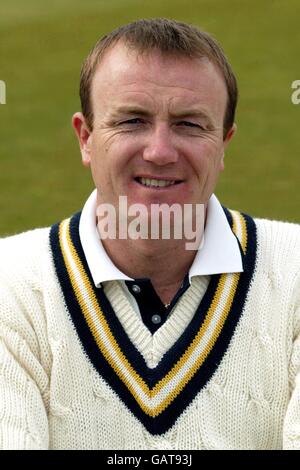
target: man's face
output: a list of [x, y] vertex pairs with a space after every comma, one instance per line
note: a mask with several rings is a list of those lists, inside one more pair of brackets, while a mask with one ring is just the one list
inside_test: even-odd
[[154, 51], [147, 55], [142, 55], [134, 51], [130, 51], [122, 44], [118, 44], [107, 52], [97, 70], [92, 82], [91, 97], [94, 119], [92, 132], [88, 131], [82, 116], [79, 112], [73, 117], [73, 123], [80, 140], [83, 163], [90, 167], [97, 191], [99, 203], [110, 203], [117, 207], [120, 195], [128, 196], [128, 204], [144, 203], [148, 208], [150, 204], [197, 203], [206, 203], [214, 190], [220, 172], [223, 168], [224, 149], [234, 131], [232, 130], [223, 141], [223, 124], [227, 100], [227, 93], [224, 80], [218, 69], [206, 59], [173, 58]]

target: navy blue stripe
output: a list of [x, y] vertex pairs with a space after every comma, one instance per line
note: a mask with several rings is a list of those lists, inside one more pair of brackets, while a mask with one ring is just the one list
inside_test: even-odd
[[[54, 263], [56, 271], [68, 310], [84, 349], [95, 368], [108, 384], [117, 394], [126, 406], [131, 410], [135, 410], [134, 414], [142, 421], [144, 414], [137, 405], [134, 398], [119, 378], [114, 372], [99, 349], [92, 335], [79, 305], [72, 287], [64, 261], [59, 241], [59, 224], [55, 224], [50, 231], [50, 245], [52, 250]], [[79, 220], [80, 214], [76, 214], [72, 219], [72, 224], [76, 224]]]
[[[50, 239], [57, 275], [61, 285], [68, 309], [85, 350], [98, 372], [112, 388], [131, 411], [143, 424], [152, 435], [164, 434], [174, 423], [203, 387], [207, 384], [219, 365], [228, 347], [239, 319], [242, 313], [255, 265], [256, 247], [256, 228], [253, 220], [245, 215], [248, 237], [247, 253], [244, 257], [245, 271], [241, 274], [236, 293], [231, 310], [220, 334], [213, 348], [205, 362], [181, 392], [166, 409], [157, 418], [151, 418], [143, 412], [131, 394], [109, 365], [99, 349], [86, 323], [72, 288], [64, 262], [59, 244], [58, 233], [58, 224], [51, 228]], [[156, 383], [167, 374], [172, 367], [183, 354], [198, 332], [210, 306], [221, 275], [212, 276], [207, 290], [192, 320], [182, 335], [164, 356], [156, 368], [152, 369], [148, 368], [141, 354], [131, 342], [118, 319], [102, 289], [95, 288], [81, 245], [78, 231], [80, 216], [80, 212], [71, 219], [70, 230], [73, 243], [89, 278], [102, 310], [110, 326], [112, 332], [117, 342], [136, 371], [142, 377], [149, 388], [153, 388]], [[227, 219], [231, 218], [230, 213], [226, 210]], [[232, 218], [228, 221], [232, 224]]]
[[79, 217], [73, 218], [70, 225], [71, 239], [89, 278], [94, 293], [115, 338], [118, 344], [130, 362], [133, 367], [143, 379], [150, 389], [169, 372], [172, 367], [182, 356], [198, 332], [205, 318], [205, 315], [211, 303], [217, 287], [220, 277], [219, 275], [212, 276], [207, 290], [198, 308], [196, 313], [184, 332], [171, 348], [164, 356], [156, 368], [148, 368], [144, 358], [130, 340], [114, 311], [102, 288], [96, 288], [92, 279], [84, 254], [79, 235], [78, 225], [79, 221]]
[[[208, 382], [216, 371], [229, 345], [244, 308], [249, 288], [255, 268], [257, 243], [256, 227], [252, 218], [244, 214], [246, 222], [248, 237], [248, 243], [246, 259], [246, 263], [247, 269], [241, 274], [231, 309], [226, 321], [218, 338], [212, 350], [207, 359], [192, 379], [188, 383], [184, 389], [173, 401], [163, 413], [157, 417], [152, 425], [152, 434], [163, 434], [174, 424], [180, 415], [192, 401], [199, 392]], [[151, 424], [148, 419], [147, 426]]]
[[[238, 245], [241, 255], [243, 267], [244, 271], [246, 269], [245, 262], [245, 255], [242, 248], [240, 241], [236, 234], [233, 231], [233, 234], [235, 237], [237, 241]], [[231, 214], [229, 210], [226, 208], [222, 206], [222, 207], [224, 211], [231, 229], [233, 228], [233, 219]]]
[[222, 206], [222, 208], [224, 212], [228, 222], [232, 230], [233, 226], [233, 219], [231, 213], [226, 207]]

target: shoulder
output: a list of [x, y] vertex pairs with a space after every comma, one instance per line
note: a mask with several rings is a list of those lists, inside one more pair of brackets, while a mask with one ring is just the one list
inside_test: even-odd
[[276, 279], [284, 284], [286, 290], [294, 293], [299, 303], [300, 281], [300, 225], [293, 223], [263, 219], [256, 218], [254, 219], [256, 230], [256, 241], [257, 247], [256, 251], [257, 255], [256, 260], [256, 272], [274, 279]]
[[289, 260], [300, 264], [300, 225], [294, 223], [264, 219], [254, 218], [254, 220], [257, 232], [257, 240], [258, 248], [265, 251], [271, 256], [276, 255], [278, 257], [278, 261], [281, 259], [286, 261]]
[[14, 284], [21, 281], [23, 282], [25, 278], [30, 279], [38, 278], [42, 263], [48, 255], [49, 258], [50, 250], [49, 239], [50, 227], [45, 228], [40, 228], [4, 238], [0, 239], [0, 275], [1, 283], [9, 283], [11, 280]]
[[0, 252], [1, 256], [5, 259], [9, 257], [15, 258], [17, 257], [21, 259], [38, 254], [46, 249], [49, 243], [49, 239], [50, 227], [44, 228], [39, 228], [3, 238], [0, 239]]
[[0, 333], [8, 342], [12, 341], [15, 345], [24, 342], [38, 355], [40, 342], [45, 348], [47, 343], [47, 323], [45, 301], [46, 290], [50, 292], [54, 277], [54, 270], [49, 238], [50, 234], [50, 227], [37, 229], [0, 239]]
[[5, 237], [0, 239], [0, 250], [14, 248], [21, 248], [25, 246], [29, 246], [33, 245], [36, 246], [35, 244], [37, 241], [39, 245], [44, 239], [48, 237], [50, 229], [50, 227], [46, 227], [44, 228], [38, 228], [24, 232]]
[[283, 234], [281, 233], [289, 234], [293, 237], [300, 238], [300, 224], [284, 221], [252, 217], [256, 225], [261, 229], [274, 233]]
[[45, 298], [43, 286], [49, 287], [48, 279], [50, 275], [51, 263], [49, 244], [49, 228], [43, 228], [0, 239], [0, 335], [3, 340], [1, 353], [5, 359], [12, 386], [19, 381], [18, 392], [17, 400], [24, 406], [26, 401], [22, 393], [31, 399], [34, 392], [30, 383], [36, 383], [40, 390], [46, 390], [47, 384], [47, 369], [51, 361], [50, 345], [48, 335], [49, 320], [47, 314]]

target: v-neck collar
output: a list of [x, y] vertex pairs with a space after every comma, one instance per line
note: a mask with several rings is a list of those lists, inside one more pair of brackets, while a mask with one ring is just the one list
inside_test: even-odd
[[166, 432], [211, 378], [219, 365], [227, 349], [243, 310], [248, 290], [255, 266], [256, 246], [256, 229], [254, 221], [250, 217], [240, 213], [224, 209], [233, 231], [239, 241], [243, 259], [244, 273], [212, 275], [207, 290], [192, 319], [185, 330], [175, 343], [168, 349], [155, 367], [150, 368], [141, 353], [129, 338], [102, 289], [96, 289], [82, 249], [78, 230], [80, 218], [80, 212], [67, 220], [53, 226], [50, 233], [50, 239], [57, 276], [71, 317], [82, 345], [90, 360], [99, 373], [133, 414], [139, 419], [151, 434], [161, 434]]
[[206, 276], [205, 278], [197, 277], [192, 280], [192, 284], [175, 306], [171, 314], [156, 332], [153, 335], [140, 316], [136, 314], [136, 310], [129, 298], [124, 292], [122, 283], [113, 280], [104, 287], [104, 291], [122, 326], [130, 340], [135, 346], [144, 358], [147, 365], [151, 368], [156, 367], [166, 352], [172, 347], [182, 334], [193, 317], [198, 306], [207, 288], [210, 278]]

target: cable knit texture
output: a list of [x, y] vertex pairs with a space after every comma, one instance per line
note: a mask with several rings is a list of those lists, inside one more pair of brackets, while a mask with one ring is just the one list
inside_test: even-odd
[[[58, 279], [49, 242], [49, 229], [39, 229], [0, 240], [0, 449], [160, 449], [167, 450], [186, 449], [300, 449], [300, 230], [298, 225], [255, 219], [257, 233], [257, 259], [244, 307], [229, 344], [219, 364], [211, 377], [166, 432], [160, 434], [150, 433], [95, 367], [82, 343], [72, 319]], [[174, 308], [171, 316], [154, 335], [147, 330], [125, 293], [123, 283], [114, 281], [105, 283], [104, 292], [127, 336], [150, 370], [155, 370], [173, 345], [178, 342], [192, 320], [209, 283], [209, 277], [194, 277], [192, 284]]]

